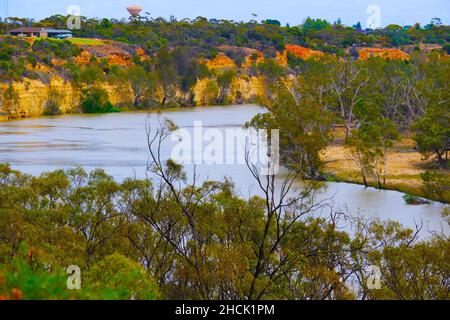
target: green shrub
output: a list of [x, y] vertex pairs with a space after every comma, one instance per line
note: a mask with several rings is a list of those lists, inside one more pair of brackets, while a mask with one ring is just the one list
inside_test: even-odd
[[82, 49], [73, 44], [69, 41], [65, 40], [61, 41], [62, 40], [46, 39], [38, 39], [33, 43], [32, 48], [33, 51], [42, 55], [49, 57], [55, 57], [61, 59], [69, 59], [75, 56], [77, 56], [81, 53]]
[[158, 291], [156, 284], [139, 263], [118, 254], [107, 257], [88, 270], [81, 270], [81, 290], [68, 290], [67, 283], [69, 274], [59, 267], [51, 271], [30, 263], [22, 258], [17, 258], [6, 264], [0, 265], [0, 300], [71, 300], [75, 299], [84, 300], [128, 300], [132, 299], [147, 300], [156, 300]]
[[60, 106], [62, 98], [63, 100], [63, 95], [57, 91], [52, 88], [50, 88], [47, 99], [44, 106], [44, 115], [48, 115], [52, 116], [59, 115], [61, 114]]
[[81, 107], [83, 112], [88, 113], [99, 113], [118, 112], [119, 110], [113, 106], [109, 99], [108, 93], [105, 89], [98, 87], [91, 87], [83, 91], [81, 103]]
[[94, 265], [90, 268], [86, 275], [85, 282], [92, 290], [101, 290], [107, 299], [113, 299], [128, 300], [132, 299], [145, 300], [155, 300], [157, 297], [157, 287], [154, 281], [151, 277], [139, 263], [119, 254], [114, 254], [105, 258]]
[[16, 118], [18, 115], [18, 107], [20, 103], [20, 97], [12, 85], [10, 85], [7, 89], [2, 92], [2, 101], [3, 107], [2, 105], [3, 111], [7, 114], [9, 118]]
[[423, 190], [425, 194], [430, 197], [435, 198], [443, 202], [450, 202], [450, 178], [448, 174], [435, 172], [431, 172], [427, 171], [421, 175], [423, 183]]
[[416, 196], [409, 194], [405, 194], [403, 197], [403, 198], [407, 204], [414, 205], [418, 205], [430, 203], [428, 201]]

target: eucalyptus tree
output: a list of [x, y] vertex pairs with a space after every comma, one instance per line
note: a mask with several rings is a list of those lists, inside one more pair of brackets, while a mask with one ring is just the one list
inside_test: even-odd
[[143, 103], [147, 102], [154, 97], [157, 90], [158, 81], [157, 80], [157, 76], [155, 72], [147, 72], [142, 66], [136, 65], [125, 70], [125, 77], [129, 82], [131, 86], [133, 93], [133, 107], [142, 107]]
[[[195, 168], [191, 182], [180, 165], [171, 160], [162, 160], [161, 147], [176, 128], [172, 122], [159, 119], [158, 127], [148, 127], [148, 146], [150, 157], [148, 170], [156, 179], [156, 185], [148, 194], [147, 199], [135, 206], [133, 213], [142, 224], [140, 231], [152, 249], [158, 241], [166, 244], [159, 248], [167, 252], [151, 259], [161, 267], [162, 274], [155, 276], [166, 296], [176, 299], [260, 299], [279, 296], [318, 299], [347, 298], [351, 297], [345, 281], [341, 281], [341, 276], [349, 277], [356, 271], [343, 268], [351, 250], [344, 249], [351, 240], [343, 233], [338, 231], [328, 218], [320, 218], [320, 213], [336, 217], [328, 199], [319, 200], [317, 196], [319, 186], [317, 182], [308, 183], [300, 191], [294, 188], [295, 181], [301, 176], [299, 170], [291, 171], [280, 183], [270, 168], [273, 163], [267, 163], [267, 169], [251, 162], [251, 149], [246, 150], [246, 163], [259, 188], [260, 197], [253, 197], [246, 201], [236, 196], [232, 185], [229, 181], [217, 182], [208, 181], [200, 183]], [[143, 243], [135, 246], [148, 254]], [[310, 286], [312, 279], [320, 278], [321, 282]], [[141, 237], [134, 236], [135, 242]]]
[[347, 145], [353, 158], [360, 170], [364, 185], [368, 187], [369, 183], [367, 179], [373, 177], [381, 190], [386, 184], [387, 167], [389, 152], [399, 138], [399, 134], [393, 122], [389, 119], [375, 116], [374, 120], [364, 122], [356, 129], [351, 137], [347, 141]]
[[370, 79], [370, 75], [365, 65], [366, 62], [353, 60], [349, 57], [345, 57], [342, 59], [338, 59], [332, 64], [328, 75], [331, 81], [331, 86], [336, 99], [336, 107], [345, 129], [345, 137], [349, 138], [352, 128], [356, 125], [355, 108], [366, 100], [368, 96]]

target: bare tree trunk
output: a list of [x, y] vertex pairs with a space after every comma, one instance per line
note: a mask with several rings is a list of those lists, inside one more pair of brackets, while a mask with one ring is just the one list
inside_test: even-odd
[[368, 187], [368, 183], [364, 172], [362, 172], [362, 174], [363, 182], [366, 188]]

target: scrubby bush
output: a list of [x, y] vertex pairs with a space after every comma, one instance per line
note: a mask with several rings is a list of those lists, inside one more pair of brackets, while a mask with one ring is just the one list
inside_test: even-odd
[[49, 89], [49, 90], [47, 99], [44, 106], [44, 115], [48, 115], [52, 116], [59, 115], [61, 114], [60, 106], [62, 98], [63, 100], [63, 95], [56, 90], [52, 88]]
[[152, 278], [148, 275], [140, 264], [119, 254], [112, 254], [90, 268], [81, 269], [81, 288], [77, 290], [70, 290], [67, 285], [69, 275], [60, 265], [51, 270], [38, 265], [32, 260], [27, 261], [21, 257], [5, 264], [0, 264], [0, 300], [70, 300], [74, 299], [91, 300], [129, 300], [133, 299], [146, 300], [155, 300], [157, 296], [157, 286]]
[[92, 88], [85, 89], [82, 94], [81, 105], [82, 111], [86, 113], [99, 113], [118, 112], [119, 110], [113, 106], [109, 99], [109, 96], [106, 90], [100, 87], [90, 87]]
[[7, 89], [2, 92], [1, 102], [2, 110], [5, 111], [8, 116], [8, 117], [13, 118], [17, 117], [19, 102], [20, 104], [20, 97], [19, 95], [12, 85], [10, 85]]
[[450, 202], [450, 178], [448, 174], [444, 173], [433, 172], [427, 171], [421, 175], [423, 183], [423, 189], [426, 195], [430, 197], [435, 198], [443, 202]]
[[86, 278], [87, 285], [94, 289], [103, 291], [108, 299], [115, 299], [128, 300], [132, 299], [145, 300], [155, 300], [157, 296], [157, 287], [154, 281], [141, 265], [131, 259], [116, 253], [105, 258], [91, 267], [87, 273]]
[[82, 50], [81, 48], [77, 46], [66, 40], [65, 41], [49, 39], [38, 39], [33, 43], [32, 47], [33, 51], [38, 53], [42, 56], [45, 56], [53, 58], [64, 59], [69, 59], [80, 54]]

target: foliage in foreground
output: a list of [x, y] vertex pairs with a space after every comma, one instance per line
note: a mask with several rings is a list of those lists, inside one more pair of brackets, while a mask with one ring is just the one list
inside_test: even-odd
[[[272, 210], [262, 198], [256, 197], [246, 200], [238, 197], [229, 182], [206, 182], [199, 186], [187, 185], [180, 190], [175, 187], [183, 178], [179, 167], [172, 165], [162, 167], [163, 184], [157, 187], [148, 181], [126, 180], [120, 184], [100, 170], [87, 173], [81, 169], [46, 173], [36, 178], [13, 170], [8, 165], [0, 165], [0, 297], [11, 299], [153, 299], [157, 297], [171, 299], [449, 299], [450, 253], [449, 238], [437, 235], [427, 241], [418, 242], [413, 231], [402, 229], [398, 223], [354, 221], [356, 227], [352, 236], [341, 230], [337, 215], [318, 215], [312, 213], [327, 208], [327, 204], [315, 202], [313, 189], [306, 189], [296, 207], [285, 206], [286, 211]], [[75, 264], [81, 268], [82, 291], [67, 291], [65, 268]], [[367, 268], [372, 265], [380, 266], [382, 290], [369, 290], [367, 286]]]
[[154, 281], [140, 264], [119, 254], [113, 254], [100, 261], [90, 268], [82, 277], [81, 290], [68, 289], [67, 283], [69, 274], [59, 266], [54, 269], [48, 269], [49, 266], [39, 266], [36, 261], [17, 257], [0, 266], [0, 300], [19, 299], [34, 300], [70, 300], [74, 299], [93, 300], [128, 300], [132, 299], [155, 300], [158, 292]]

